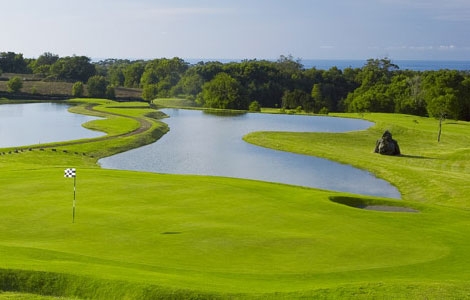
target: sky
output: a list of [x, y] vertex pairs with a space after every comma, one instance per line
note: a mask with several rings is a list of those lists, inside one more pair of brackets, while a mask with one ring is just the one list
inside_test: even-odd
[[393, 60], [470, 60], [470, 0], [464, 0], [136, 0], [1, 0], [0, 52], [10, 51], [23, 54], [26, 58], [36, 58], [47, 51], [60, 56], [84, 55], [94, 59], [112, 58], [145, 59], [179, 57], [185, 59], [275, 59], [283, 55], [304, 59], [364, 59], [388, 57]]

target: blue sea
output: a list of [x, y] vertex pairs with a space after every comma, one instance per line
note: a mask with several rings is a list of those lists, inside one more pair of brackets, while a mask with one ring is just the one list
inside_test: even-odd
[[[418, 71], [437, 70], [444, 69], [464, 71], [470, 71], [470, 61], [455, 61], [451, 60], [447, 61], [421, 60], [391, 60], [392, 63], [397, 65], [400, 70], [411, 70]], [[367, 62], [367, 60], [319, 60], [308, 59], [300, 61], [304, 66], [304, 68], [308, 69], [315, 67], [316, 69], [327, 70], [335, 66], [342, 70], [349, 67], [354, 68], [360, 68], [364, 66]]]
[[[391, 59], [392, 63], [398, 65], [400, 70], [404, 70], [423, 71], [444, 69], [464, 71], [470, 71], [470, 61], [445, 60], [395, 60]], [[301, 62], [305, 69], [315, 68], [321, 70], [327, 70], [333, 67], [336, 67], [342, 70], [346, 68], [362, 68], [367, 62], [367, 60], [338, 60], [316, 59], [303, 59]], [[222, 63], [237, 62], [243, 61], [239, 59], [183, 59], [190, 64], [195, 64], [201, 61], [205, 62], [214, 61], [218, 61]]]

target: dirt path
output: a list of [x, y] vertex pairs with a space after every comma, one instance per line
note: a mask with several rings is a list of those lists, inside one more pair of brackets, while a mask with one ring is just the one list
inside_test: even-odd
[[[137, 117], [126, 116], [124, 115], [113, 113], [107, 112], [103, 114], [105, 114], [123, 117], [125, 117], [138, 121], [140, 125], [139, 128], [136, 129], [130, 132], [114, 136], [110, 136], [102, 137], [102, 139], [106, 140], [119, 137], [125, 137], [134, 135], [145, 132], [151, 128], [152, 124], [151, 122], [145, 119]], [[95, 104], [90, 104], [85, 107], [86, 110], [93, 112], [97, 112], [94, 108]]]

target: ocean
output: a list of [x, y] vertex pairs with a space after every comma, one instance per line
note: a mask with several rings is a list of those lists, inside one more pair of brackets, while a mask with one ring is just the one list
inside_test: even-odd
[[[392, 58], [391, 62], [399, 66], [400, 70], [424, 71], [445, 69], [463, 71], [470, 71], [470, 61], [445, 60], [393, 60]], [[305, 69], [310, 69], [314, 67], [320, 70], [327, 70], [333, 67], [336, 67], [342, 70], [349, 67], [354, 68], [362, 68], [367, 62], [367, 60], [340, 60], [318, 59], [302, 59], [301, 62]], [[184, 59], [187, 63], [194, 64], [203, 61], [203, 62], [218, 61], [222, 63], [237, 62], [241, 62], [241, 59]]]
[[[446, 69], [453, 70], [466, 71], [470, 71], [470, 61], [454, 61], [450, 60], [446, 61], [420, 60], [391, 60], [392, 63], [397, 65], [400, 70], [405, 70], [422, 71]], [[349, 67], [356, 68], [360, 68], [364, 66], [367, 62], [367, 60], [319, 60], [307, 59], [301, 61], [305, 68], [308, 69], [315, 67], [316, 69], [327, 70], [335, 66], [342, 70]]]

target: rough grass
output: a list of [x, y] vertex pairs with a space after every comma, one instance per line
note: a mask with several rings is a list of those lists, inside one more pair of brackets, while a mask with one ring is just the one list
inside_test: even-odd
[[[292, 151], [315, 154], [343, 161], [355, 161], [358, 166], [368, 168], [393, 182], [404, 194], [404, 200], [399, 201], [247, 180], [215, 177], [171, 175], [99, 169], [95, 163], [97, 158], [154, 138], [152, 129], [161, 126], [159, 122], [145, 116], [152, 110], [144, 107], [126, 107], [96, 99], [94, 112], [111, 119], [92, 125], [109, 133], [108, 137], [82, 143], [52, 145], [59, 150], [69, 151], [35, 150], [0, 156], [0, 290], [83, 299], [215, 299], [219, 298], [288, 299], [296, 298], [335, 299], [456, 299], [470, 297], [470, 276], [468, 254], [470, 250], [470, 215], [463, 196], [468, 186], [465, 175], [468, 169], [467, 123], [445, 126], [442, 144], [421, 145], [416, 149], [410, 148], [413, 140], [422, 141], [433, 132], [433, 120], [421, 119], [408, 125], [409, 116], [369, 115], [378, 125], [366, 131], [341, 134], [296, 134], [262, 133], [250, 135], [258, 143]], [[376, 140], [384, 128], [391, 129], [406, 156], [390, 158], [371, 153]], [[359, 199], [363, 202], [413, 207], [420, 213], [398, 213], [361, 210], [333, 202], [332, 198]], [[71, 214], [73, 180], [63, 178], [63, 169], [77, 167], [77, 217], [73, 225]], [[439, 199], [445, 176], [455, 179], [454, 198]], [[149, 129], [133, 134], [136, 123], [123, 120], [132, 120], [140, 124], [152, 124]], [[430, 182], [428, 172], [436, 170], [444, 174]], [[398, 169], [403, 169], [405, 179], [400, 179]], [[29, 297], [22, 294], [6, 294], [13, 297]], [[357, 143], [356, 148], [350, 145], [352, 139]], [[399, 167], [397, 161], [405, 162]]]
[[[72, 93], [72, 87], [74, 83], [70, 82], [56, 81], [44, 81], [32, 74], [3, 74], [2, 77], [6, 79], [6, 80], [0, 80], [0, 92], [7, 92], [7, 85], [8, 79], [14, 76], [18, 76], [23, 79], [23, 86], [20, 92], [34, 96], [62, 96], [70, 98], [73, 98]], [[119, 99], [142, 99], [142, 89], [132, 88], [116, 87], [115, 90], [116, 97]], [[86, 83], [84, 86], [86, 95]]]

